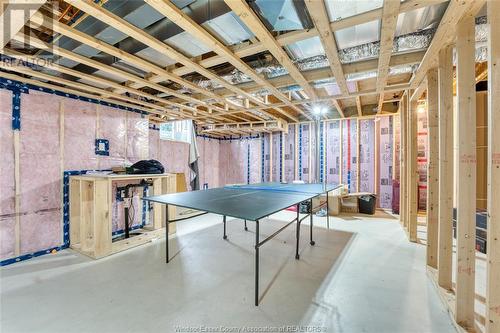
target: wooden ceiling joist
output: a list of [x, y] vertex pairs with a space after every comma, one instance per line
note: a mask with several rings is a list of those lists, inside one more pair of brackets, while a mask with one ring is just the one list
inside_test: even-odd
[[[240, 89], [234, 86], [219, 76], [207, 69], [199, 65], [194, 61], [173, 48], [167, 44], [146, 33], [141, 29], [131, 24], [125, 20], [89, 0], [65, 0], [67, 2], [106, 24], [110, 25], [142, 43], [151, 47], [157, 51], [162, 53], [186, 66], [192, 67], [196, 72], [230, 90], [237, 94], [248, 98], [254, 103], [261, 106], [263, 103], [259, 98]], [[272, 114], [265, 111], [262, 112], [274, 119], [278, 118]], [[226, 102], [220, 95], [217, 99], [225, 104]]]
[[[59, 83], [71, 88], [73, 88], [85, 92], [95, 93], [95, 98], [106, 97], [124, 101], [131, 103], [138, 104], [132, 106], [137, 108], [143, 105], [149, 108], [148, 112], [155, 113], [161, 115], [167, 115], [164, 108], [158, 105], [144, 101], [140, 101], [136, 99], [123, 95], [97, 88], [74, 81], [64, 79], [30, 69], [29, 67], [23, 66], [12, 66], [6, 63], [0, 61], [0, 69], [12, 71], [40, 79]], [[178, 113], [170, 112], [178, 118], [185, 118]]]
[[381, 114], [384, 99], [384, 95], [383, 91], [386, 85], [389, 74], [389, 66], [392, 53], [394, 40], [401, 1], [399, 0], [384, 0], [382, 11], [381, 29], [380, 38], [380, 46], [377, 75], [377, 89], [380, 93], [377, 112]]
[[459, 20], [463, 17], [466, 12], [475, 13], [483, 6], [484, 6], [485, 0], [467, 0], [459, 1], [455, 0], [450, 2], [442, 18], [431, 42], [422, 60], [412, 78], [410, 82], [410, 89], [416, 89], [421, 84], [425, 77], [427, 72], [432, 66], [436, 66], [439, 51], [444, 47], [452, 43], [456, 34], [456, 26]]
[[[226, 46], [183, 12], [177, 8], [175, 4], [166, 0], [146, 0], [144, 1], [168, 18], [174, 23], [193, 36], [197, 39], [201, 41], [216, 53], [224, 57], [224, 59], [236, 68], [251, 78], [255, 82], [264, 88], [269, 89], [271, 93], [288, 106], [298, 112], [303, 114], [308, 117], [301, 109], [294, 105], [289, 103], [288, 98], [276, 88], [270, 84], [252, 68], [237, 56]], [[282, 109], [276, 110], [289, 118], [288, 113]]]
[[[53, 31], [101, 51], [126, 61], [145, 71], [161, 75], [167, 80], [175, 82], [187, 88], [198, 92], [212, 98], [219, 96], [206, 90], [191, 82], [173, 75], [160, 67], [134, 55], [128, 53], [122, 50], [92, 36], [86, 34], [80, 31], [42, 15], [41, 13], [38, 13], [31, 18], [32, 23], [49, 26]], [[203, 105], [207, 105], [207, 103], [184, 94], [179, 93], [172, 89], [166, 89], [165, 93], [195, 103]], [[119, 88], [116, 92], [120, 92]]]
[[347, 94], [349, 93], [342, 66], [338, 53], [337, 45], [334, 34], [330, 27], [330, 22], [325, 5], [323, 0], [306, 0], [306, 5], [315, 26], [319, 33], [319, 36], [321, 41], [326, 55], [329, 61], [331, 71], [342, 94]]
[[[330, 22], [325, 5], [323, 0], [306, 0], [306, 6], [317, 30], [326, 55], [329, 61], [330, 68], [338, 86], [342, 94], [348, 95], [349, 93], [345, 77], [338, 53], [337, 45], [334, 34], [330, 27]], [[342, 118], [344, 118], [344, 114], [340, 105], [339, 101], [335, 100], [333, 102]]]
[[[358, 117], [362, 117], [363, 116], [362, 109], [361, 96], [357, 96], [355, 97], [356, 101], [356, 105], [357, 109]], [[359, 91], [359, 86], [357, 81], [356, 84], [356, 91]]]
[[111, 103], [125, 107], [133, 108], [142, 111], [159, 115], [163, 116], [166, 114], [154, 110], [133, 104], [128, 103], [117, 100], [84, 92], [76, 89], [58, 86], [59, 85], [52, 84], [34, 79], [28, 78], [19, 75], [2, 72], [1, 75], [3, 78], [37, 86], [48, 89], [60, 91], [64, 93], [77, 95], [88, 98], [93, 99], [98, 99], [105, 102]]
[[[158, 84], [151, 83], [140, 77], [112, 66], [106, 65], [92, 59], [86, 57], [61, 48], [55, 45], [50, 45], [31, 35], [28, 39], [24, 34], [20, 33], [13, 38], [20, 41], [29, 40], [31, 46], [51, 52], [55, 55], [69, 59], [108, 73], [136, 82], [143, 82], [146, 84], [159, 91], [165, 90], [166, 88]], [[200, 110], [170, 101], [166, 99], [162, 99], [162, 103], [170, 105], [174, 107], [181, 107], [181, 109], [185, 109], [196, 112]], [[131, 88], [122, 86], [127, 92], [136, 93], [137, 91]]]
[[[346, 74], [353, 74], [377, 70], [378, 66], [378, 62], [376, 59], [372, 59], [343, 65], [345, 75]], [[424, 51], [418, 51], [405, 54], [396, 55], [391, 57], [390, 66], [418, 64], [423, 57], [425, 53]], [[326, 79], [331, 77], [331, 70], [328, 68], [321, 68], [303, 72], [304, 77], [310, 82], [318, 80]], [[278, 88], [293, 85], [295, 84], [294, 80], [288, 74], [268, 80], [269, 82]], [[258, 85], [253, 82], [239, 84], [238, 86], [248, 92], [254, 92], [260, 89]], [[231, 92], [223, 89], [216, 89], [216, 92], [224, 96], [228, 96], [232, 94]], [[339, 95], [335, 98], [348, 98], [353, 96], [354, 92], [352, 92], [348, 95]]]
[[[0, 49], [6, 46], [18, 32], [22, 30], [25, 24], [31, 16], [35, 14], [38, 10], [47, 0], [30, 0], [29, 2], [16, 0], [6, 0], [0, 2], [0, 27], [2, 27], [2, 31], [0, 34]], [[19, 9], [19, 5], [25, 5], [22, 11]], [[29, 8], [27, 11], [23, 10]]]
[[[382, 8], [374, 10], [331, 22], [330, 27], [332, 32], [379, 19], [382, 14]], [[314, 37], [318, 35], [318, 30], [314, 29], [303, 30], [290, 32], [277, 36], [276, 40], [282, 47], [299, 41]], [[267, 50], [267, 46], [260, 41], [255, 43], [245, 43], [241, 45], [235, 45], [232, 49], [236, 56], [241, 58], [257, 54]], [[400, 9], [401, 13], [445, 2], [446, 0], [407, 0], [401, 4]], [[215, 55], [199, 61], [199, 64], [204, 67], [210, 67], [222, 64], [227, 61], [223, 56]], [[180, 67], [173, 70], [172, 72], [178, 75], [184, 75], [194, 71], [187, 67]]]
[[269, 51], [283, 67], [287, 70], [290, 75], [304, 90], [310, 99], [315, 100], [317, 97], [313, 87], [312, 87], [292, 61], [284, 50], [249, 6], [245, 0], [225, 0], [226, 4], [230, 8], [264, 45], [266, 45]]

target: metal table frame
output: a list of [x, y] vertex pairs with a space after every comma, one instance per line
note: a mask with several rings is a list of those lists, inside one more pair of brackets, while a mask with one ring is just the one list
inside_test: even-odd
[[[300, 234], [300, 225], [302, 221], [308, 217], [310, 218], [310, 245], [314, 247], [315, 243], [313, 239], [313, 209], [320, 208], [326, 204], [321, 204], [314, 208], [312, 204], [314, 198], [319, 197], [324, 194], [326, 194], [327, 223], [327, 227], [329, 230], [329, 216], [328, 212], [329, 208], [328, 197], [328, 193], [335, 189], [331, 189], [314, 197], [309, 199], [310, 205], [310, 211], [304, 217], [300, 218], [300, 204], [303, 202], [296, 204], [297, 213], [295, 218], [272, 234], [261, 241], [259, 233], [259, 219], [254, 221], [256, 225], [255, 236], [256, 234], [255, 243], [255, 292], [254, 290], [255, 298], [255, 306], [259, 306], [259, 248], [267, 242], [275, 237], [289, 226], [295, 222], [297, 222], [296, 229], [296, 250], [295, 259], [300, 260], [299, 250]], [[165, 204], [165, 215], [166, 219], [165, 224], [166, 248], [166, 263], [168, 264], [170, 260], [169, 253], [169, 222], [170, 224], [168, 209], [170, 204]], [[226, 215], [223, 215], [223, 239], [226, 240], [228, 239], [226, 231]], [[244, 227], [245, 231], [248, 231], [247, 224], [247, 219], [244, 219]]]

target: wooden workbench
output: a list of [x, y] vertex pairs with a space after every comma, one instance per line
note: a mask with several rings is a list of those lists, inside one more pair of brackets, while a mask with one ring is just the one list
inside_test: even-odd
[[[70, 247], [75, 250], [95, 259], [104, 257], [145, 243], [164, 236], [165, 211], [160, 204], [153, 204], [153, 221], [151, 225], [138, 230], [141, 234], [133, 237], [112, 242], [113, 182], [120, 181], [131, 181], [150, 180], [153, 184], [152, 194], [156, 195], [186, 191], [186, 184], [184, 174], [169, 173], [171, 174], [138, 175], [118, 174], [93, 174], [70, 176], [70, 189], [69, 193], [70, 213]], [[176, 207], [169, 207], [169, 216], [176, 216]], [[175, 223], [170, 223], [169, 233], [175, 233]]]

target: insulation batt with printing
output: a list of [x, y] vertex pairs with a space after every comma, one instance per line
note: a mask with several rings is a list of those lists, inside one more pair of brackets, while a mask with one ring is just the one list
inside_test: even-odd
[[340, 183], [340, 127], [341, 121], [332, 121], [327, 123], [326, 124], [326, 169], [327, 167], [326, 178], [327, 182], [332, 184], [336, 184]]
[[392, 117], [380, 117], [379, 120], [380, 127], [379, 152], [379, 192], [378, 196], [379, 206], [382, 208], [392, 208], [392, 177], [393, 139], [393, 130]]

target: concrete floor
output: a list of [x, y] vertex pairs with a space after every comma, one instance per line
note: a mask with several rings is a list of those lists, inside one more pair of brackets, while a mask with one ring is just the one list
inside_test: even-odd
[[[250, 232], [245, 232], [241, 221], [235, 220], [228, 223], [229, 241], [222, 241], [222, 225], [220, 216], [208, 214], [178, 224], [178, 238], [171, 242], [171, 249], [181, 249], [168, 266], [164, 262], [164, 241], [159, 241], [96, 261], [69, 250], [5, 267], [0, 270], [1, 332], [164, 332], [197, 331], [217, 327], [216, 331], [239, 331], [235, 328], [252, 327], [274, 332], [273, 328], [284, 325], [308, 325], [310, 332], [456, 332], [425, 271], [425, 246], [408, 242], [398, 222], [390, 216], [380, 212], [374, 217], [345, 216], [331, 219], [331, 230], [325, 228], [325, 218], [315, 218], [316, 247], [308, 246], [308, 225], [302, 226], [301, 261], [294, 260], [295, 227], [291, 226], [261, 248], [261, 303], [259, 307], [253, 306], [254, 268], [254, 224], [249, 222]], [[290, 212], [282, 212], [261, 223], [261, 237], [270, 234], [295, 214]]]

